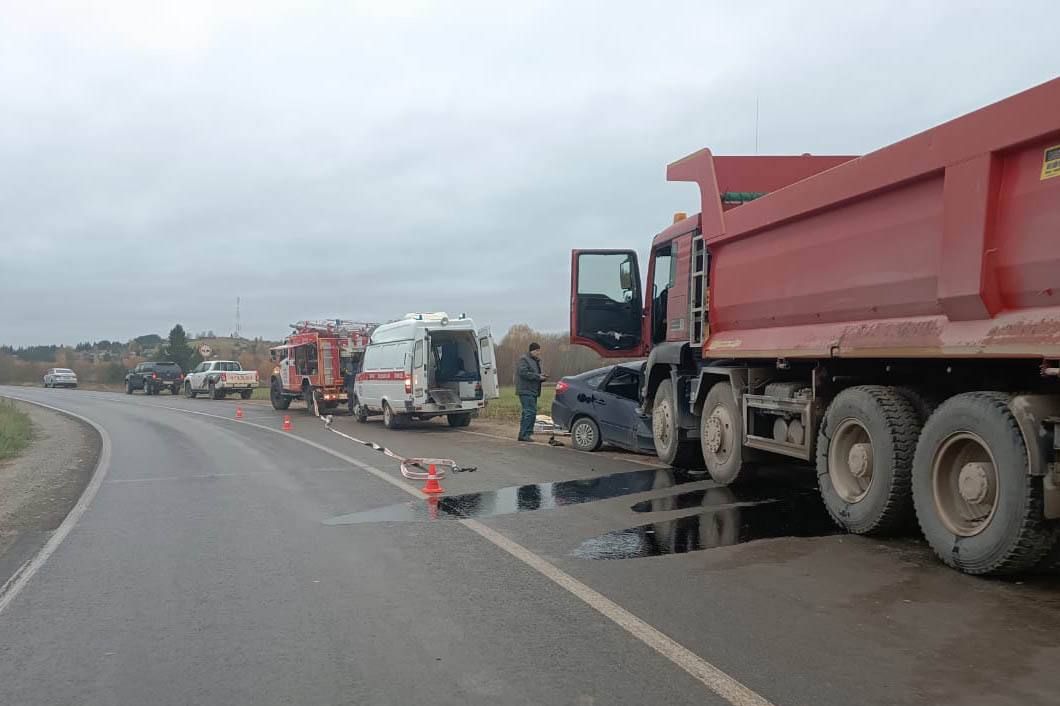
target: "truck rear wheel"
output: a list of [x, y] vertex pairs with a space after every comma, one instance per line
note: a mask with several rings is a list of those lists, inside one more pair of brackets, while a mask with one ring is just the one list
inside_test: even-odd
[[249, 389], [240, 391], [241, 398], [244, 400], [247, 400], [251, 398], [252, 394], [252, 390]]
[[1008, 574], [1024, 571], [1038, 565], [1057, 541], [1057, 523], [1044, 519], [1042, 478], [1029, 475], [1029, 452], [1016, 419], [1008, 406], [1010, 394], [995, 392], [969, 392], [950, 398], [936, 410], [926, 425], [918, 443], [913, 469], [913, 496], [917, 517], [924, 536], [943, 562], [969, 574]]
[[290, 405], [291, 399], [287, 396], [283, 394], [278, 382], [274, 379], [270, 385], [270, 401], [274, 409], [279, 411], [283, 411], [288, 409]]
[[900, 531], [911, 523], [912, 507], [910, 487], [911, 470], [920, 426], [915, 408], [907, 398], [891, 387], [867, 385], [848, 388], [839, 393], [829, 406], [820, 427], [817, 445], [817, 471], [820, 494], [829, 513], [839, 526], [854, 534], [885, 534]]
[[655, 393], [652, 414], [652, 424], [654, 444], [659, 459], [669, 465], [680, 467], [689, 467], [699, 464], [699, 455], [695, 442], [679, 441], [678, 413], [672, 381], [668, 379], [661, 382]]
[[729, 485], [735, 483], [747, 474], [744, 472], [743, 415], [735, 400], [731, 382], [717, 382], [709, 390], [702, 409], [700, 441], [703, 459], [707, 470], [713, 480], [721, 485]]

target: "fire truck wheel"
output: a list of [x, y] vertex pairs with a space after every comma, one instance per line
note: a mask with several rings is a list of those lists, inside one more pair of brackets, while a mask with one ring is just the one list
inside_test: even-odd
[[291, 401], [289, 397], [283, 395], [277, 380], [273, 380], [270, 386], [270, 400], [272, 405], [275, 410], [282, 411], [288, 409]]
[[244, 390], [240, 392], [241, 398], [244, 400], [249, 400], [252, 394], [252, 390], [247, 389], [249, 390]]
[[392, 411], [388, 403], [384, 402], [383, 405], [383, 425], [388, 429], [401, 429], [405, 424], [405, 419], [404, 415], [397, 414]]

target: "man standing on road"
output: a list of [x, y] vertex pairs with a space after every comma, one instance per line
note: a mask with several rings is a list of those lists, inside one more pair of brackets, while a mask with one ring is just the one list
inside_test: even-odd
[[520, 399], [522, 408], [520, 427], [518, 441], [531, 441], [537, 412], [537, 402], [540, 395], [541, 383], [548, 377], [541, 373], [540, 356], [540, 345], [533, 341], [529, 346], [528, 353], [522, 356], [518, 363], [516, 375], [516, 393]]

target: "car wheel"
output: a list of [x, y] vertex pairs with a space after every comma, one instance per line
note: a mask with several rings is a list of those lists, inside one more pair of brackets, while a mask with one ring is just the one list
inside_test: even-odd
[[599, 427], [590, 417], [581, 417], [575, 421], [571, 428], [571, 432], [572, 448], [581, 451], [591, 452], [597, 450], [601, 444], [601, 439]]
[[351, 414], [358, 423], [367, 423], [368, 415], [366, 408], [359, 404], [359, 402], [355, 397], [350, 401], [349, 408]]
[[471, 417], [470, 413], [460, 413], [458, 414], [452, 414], [446, 415], [449, 426], [456, 428], [469, 426], [471, 421]]
[[384, 402], [383, 405], [383, 425], [388, 429], [399, 429], [404, 426], [404, 420], [403, 415], [400, 415], [393, 412], [388, 403]]

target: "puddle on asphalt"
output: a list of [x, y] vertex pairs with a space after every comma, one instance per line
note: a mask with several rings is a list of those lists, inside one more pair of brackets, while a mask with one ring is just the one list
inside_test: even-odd
[[441, 497], [392, 505], [330, 518], [323, 524], [338, 525], [393, 521], [408, 522], [494, 516], [561, 507], [614, 498], [654, 490], [662, 490], [682, 484], [710, 479], [705, 473], [671, 469], [646, 469], [568, 481], [507, 487], [497, 490]]
[[838, 533], [838, 529], [828, 515], [816, 491], [797, 489], [789, 495], [764, 499], [760, 493], [756, 499], [752, 491], [744, 489], [711, 488], [637, 503], [632, 509], [638, 513], [679, 511], [705, 506], [713, 508], [702, 512], [603, 534], [585, 541], [570, 554], [576, 558], [610, 560], [676, 554], [734, 545], [760, 539], [783, 537], [811, 537]]

